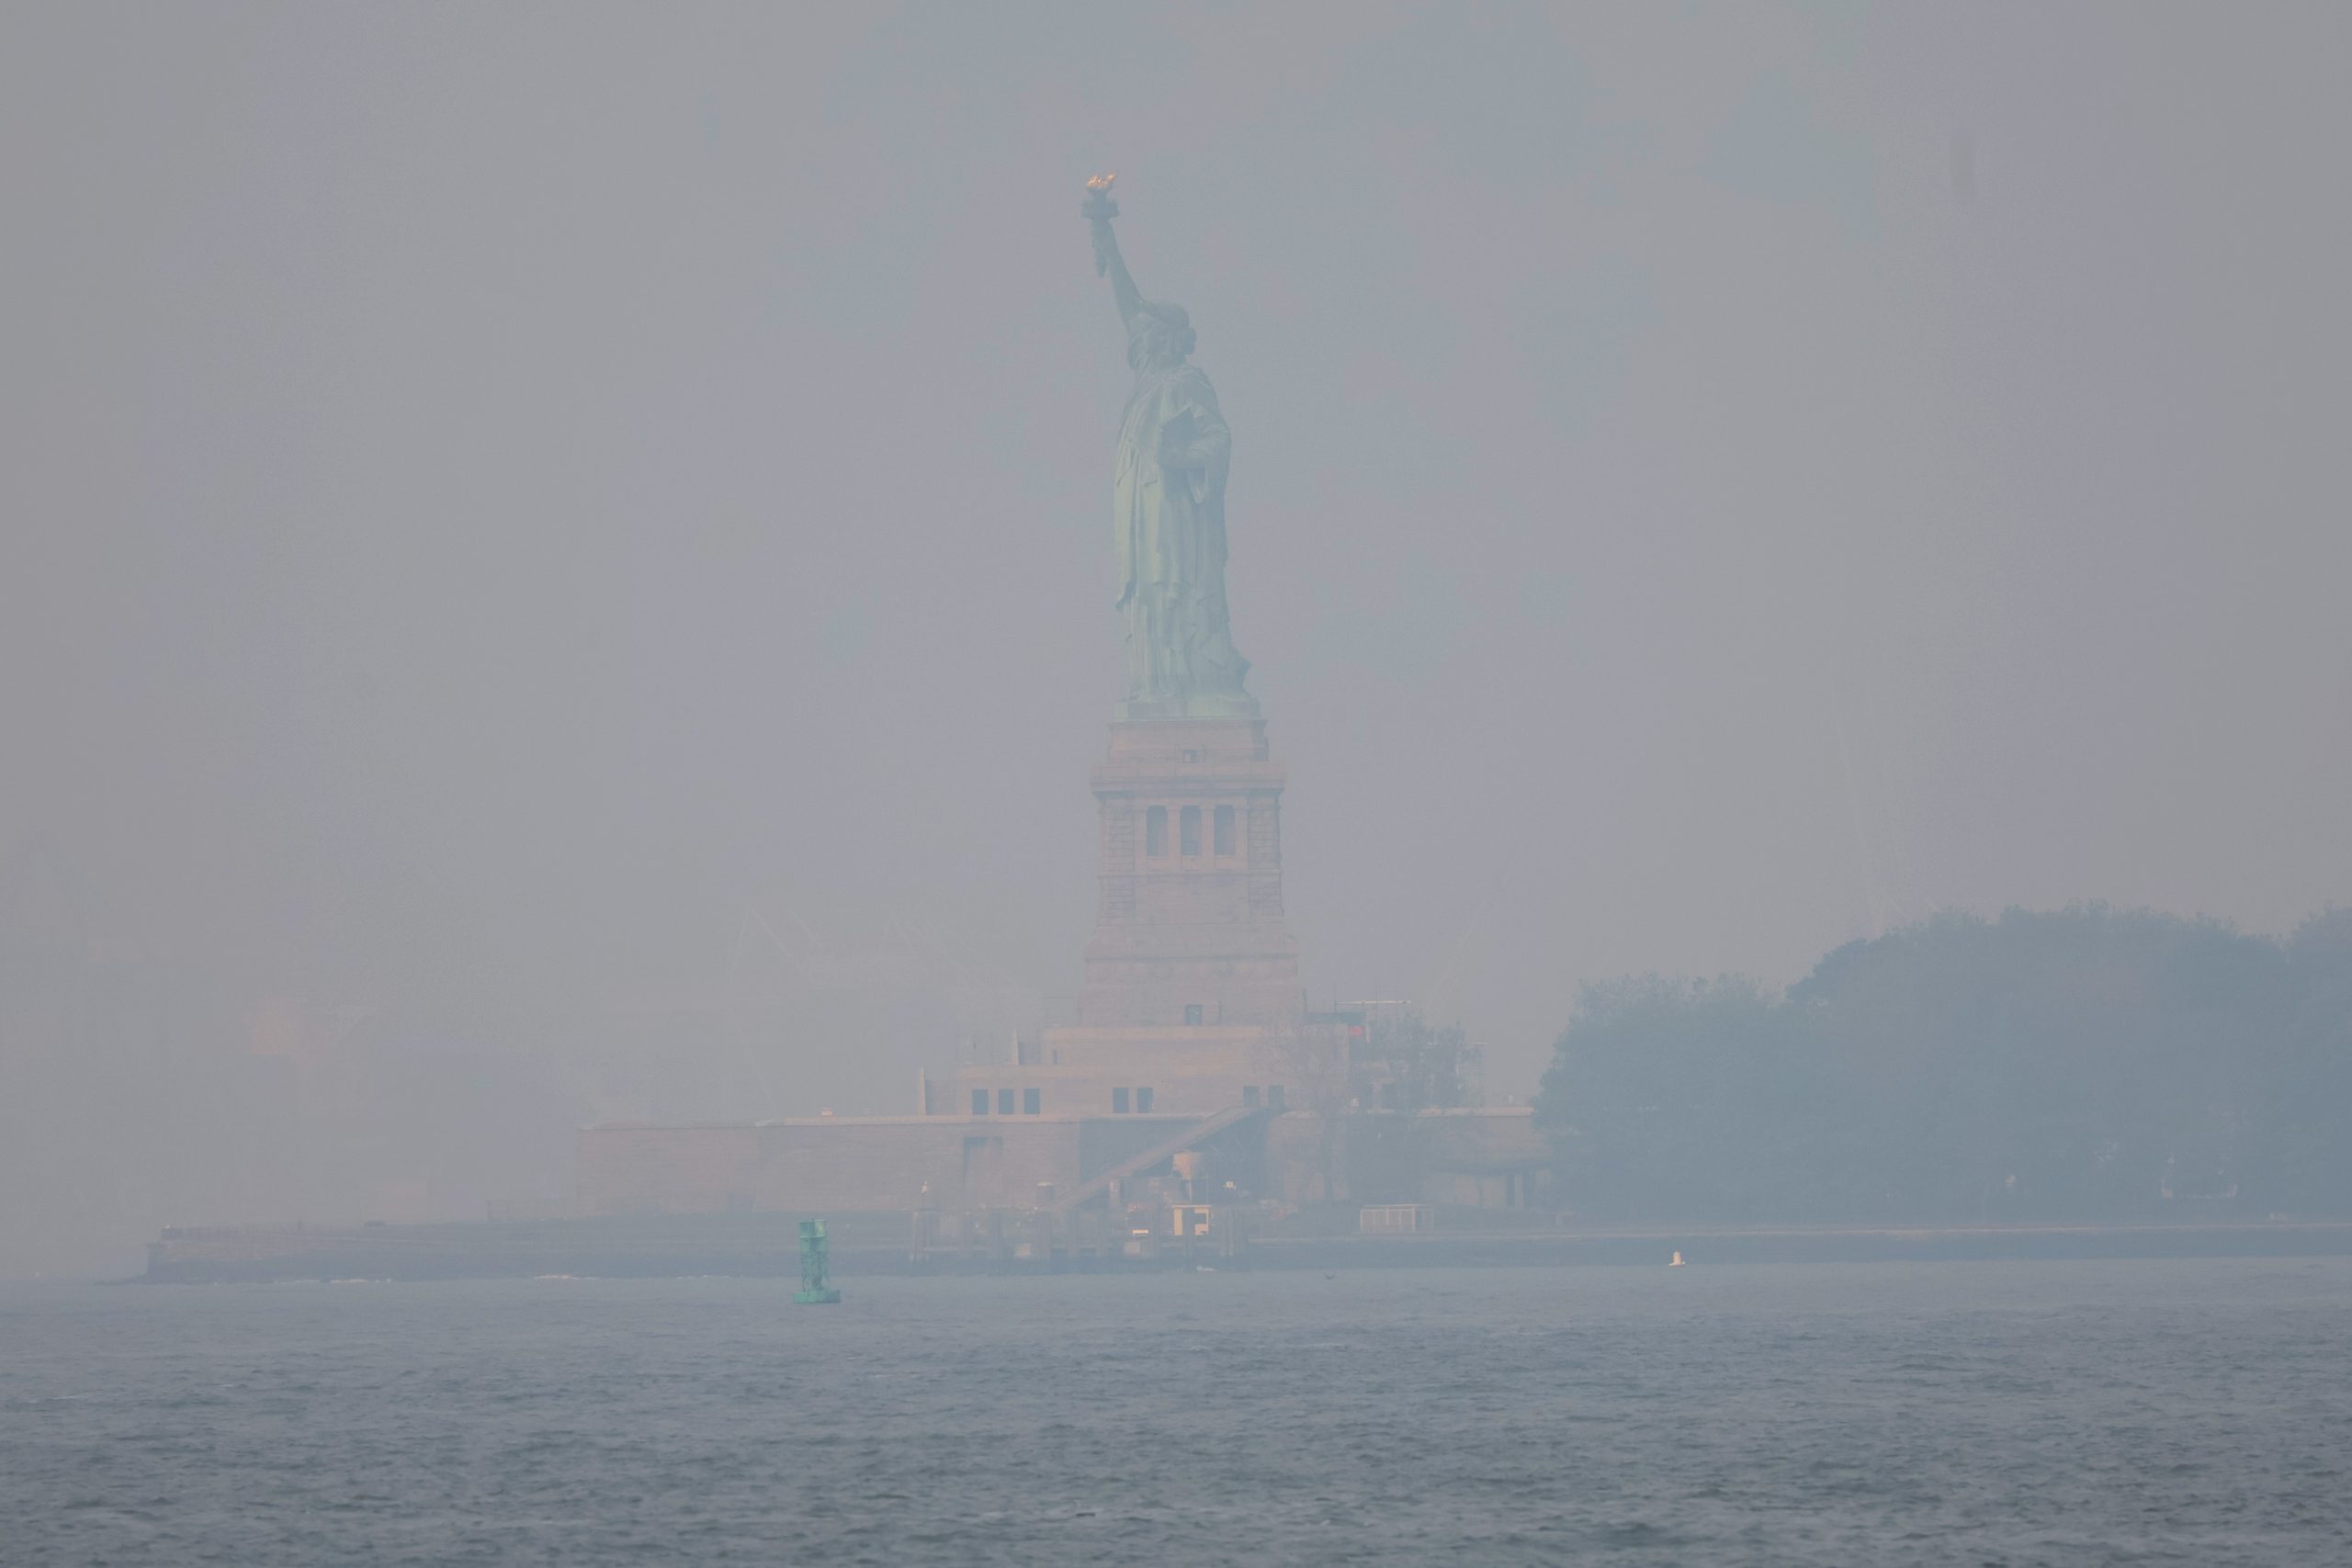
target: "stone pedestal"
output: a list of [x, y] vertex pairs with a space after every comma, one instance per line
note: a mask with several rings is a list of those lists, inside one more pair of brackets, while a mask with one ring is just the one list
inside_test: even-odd
[[942, 1095], [924, 1088], [925, 1111], [985, 1119], [1026, 1115], [1202, 1116], [1238, 1107], [1289, 1108], [1328, 1079], [1333, 1041], [1306, 1023], [1296, 942], [1283, 920], [1279, 809], [1285, 773], [1271, 757], [1263, 723], [1252, 710], [1239, 713], [1136, 716], [1129, 710], [1111, 725], [1109, 751], [1091, 775], [1098, 805], [1098, 907], [1075, 1023], [1048, 1029], [1012, 1061], [961, 1067]]
[[1281, 878], [1280, 799], [1285, 773], [1271, 757], [1262, 719], [1240, 716], [1126, 718], [1111, 725], [1109, 754], [1091, 774], [1099, 808], [1099, 897], [1095, 929], [1085, 951], [1085, 983], [1080, 1002], [1080, 1028], [1290, 1027], [1304, 1017], [1296, 943], [1284, 922]]

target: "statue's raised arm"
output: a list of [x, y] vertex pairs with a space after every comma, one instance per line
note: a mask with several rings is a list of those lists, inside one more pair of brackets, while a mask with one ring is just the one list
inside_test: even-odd
[[1121, 255], [1110, 221], [1119, 211], [1110, 194], [1116, 174], [1105, 174], [1090, 178], [1081, 205], [1082, 215], [1089, 220], [1097, 275], [1109, 276], [1122, 320], [1132, 325], [1135, 317], [1145, 302]]

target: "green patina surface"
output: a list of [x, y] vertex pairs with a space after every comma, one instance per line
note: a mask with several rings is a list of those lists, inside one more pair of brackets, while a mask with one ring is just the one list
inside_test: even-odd
[[1126, 333], [1128, 360], [1136, 376], [1122, 423], [1114, 463], [1113, 526], [1118, 581], [1114, 603], [1124, 620], [1126, 687], [1122, 719], [1253, 716], [1258, 709], [1242, 684], [1250, 664], [1232, 643], [1225, 586], [1227, 547], [1224, 505], [1231, 436], [1207, 377], [1187, 361], [1195, 338], [1183, 308], [1144, 299], [1126, 268], [1110, 224], [1116, 212], [1107, 177], [1091, 184], [1081, 209], [1091, 226], [1097, 272], [1109, 277]]

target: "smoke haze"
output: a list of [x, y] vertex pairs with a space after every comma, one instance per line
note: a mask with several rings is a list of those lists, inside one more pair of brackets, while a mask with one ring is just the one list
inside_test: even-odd
[[1230, 423], [1233, 629], [1286, 763], [1289, 908], [1315, 998], [1409, 997], [1487, 1043], [1490, 1092], [1531, 1091], [1584, 980], [1651, 970], [1796, 979], [1828, 948], [1939, 910], [2102, 899], [2280, 931], [2352, 890], [2352, 635], [2341, 445], [2352, 411], [2343, 7], [1434, 9], [1355, 6], [1235, 10], [11, 6], [0, 21], [0, 1271], [117, 1266], [160, 1224], [263, 1217], [473, 1217], [486, 1199], [556, 1196], [576, 1122], [903, 1110], [913, 1082], [1073, 989], [1094, 895], [1088, 773], [1119, 686], [1107, 522], [1110, 453], [1129, 372], [1076, 205], [1086, 175], [1117, 169], [1125, 247], [1145, 293], [1187, 307]]

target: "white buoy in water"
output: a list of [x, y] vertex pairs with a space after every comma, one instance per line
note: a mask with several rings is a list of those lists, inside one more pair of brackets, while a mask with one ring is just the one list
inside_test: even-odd
[[1672, 1253], [1668, 1267], [1675, 1268], [1685, 1267], [1685, 1260], [1678, 1249]]

